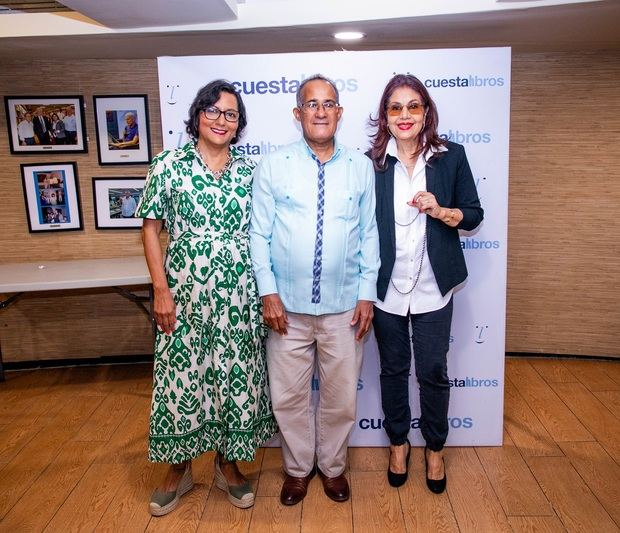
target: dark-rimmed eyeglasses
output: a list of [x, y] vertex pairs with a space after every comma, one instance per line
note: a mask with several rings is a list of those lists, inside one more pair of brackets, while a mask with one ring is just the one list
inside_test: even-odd
[[221, 110], [215, 106], [209, 106], [202, 111], [207, 119], [212, 120], [217, 120], [222, 113], [226, 121], [229, 122], [234, 123], [238, 122], [240, 114], [238, 111], [230, 109], [228, 110]]
[[316, 100], [311, 100], [306, 102], [301, 105], [302, 110], [309, 113], [316, 113], [321, 106], [326, 113], [333, 112], [339, 108], [339, 104], [332, 100], [327, 100], [323, 102], [320, 102]]
[[386, 109], [388, 116], [400, 116], [402, 113], [404, 107], [406, 107], [410, 115], [416, 115], [423, 114], [426, 106], [418, 102], [410, 102], [405, 106], [399, 103], [391, 103], [387, 104]]

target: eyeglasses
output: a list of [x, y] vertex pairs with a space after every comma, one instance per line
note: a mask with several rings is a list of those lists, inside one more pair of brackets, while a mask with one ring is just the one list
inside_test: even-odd
[[222, 113], [226, 121], [229, 122], [234, 123], [238, 122], [240, 113], [238, 111], [230, 109], [222, 111], [218, 108], [214, 106], [209, 106], [202, 111], [207, 119], [212, 120], [217, 120]]
[[332, 100], [327, 100], [321, 103], [315, 100], [311, 100], [302, 104], [301, 105], [301, 109], [309, 113], [316, 113], [321, 106], [326, 113], [333, 112], [339, 107], [338, 103]]
[[419, 115], [424, 113], [425, 105], [417, 102], [410, 102], [405, 106], [399, 103], [391, 103], [386, 106], [387, 114], [394, 117], [402, 115], [403, 106], [407, 108], [409, 114], [414, 115]]

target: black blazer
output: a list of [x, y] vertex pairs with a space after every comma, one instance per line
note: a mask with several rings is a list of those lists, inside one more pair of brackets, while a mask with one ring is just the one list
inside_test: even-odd
[[[467, 269], [457, 229], [474, 230], [483, 219], [483, 213], [471, 170], [469, 166], [463, 146], [449, 141], [446, 145], [447, 151], [437, 153], [427, 164], [426, 171], [427, 191], [433, 193], [440, 207], [461, 209], [464, 217], [457, 227], [451, 227], [437, 219], [426, 216], [427, 249], [430, 262], [442, 296], [467, 278]], [[394, 209], [394, 169], [397, 159], [388, 155], [386, 159], [387, 167], [383, 172], [375, 170], [376, 214], [379, 236], [381, 265], [378, 275], [377, 288], [378, 298], [383, 302], [390, 281], [396, 254]]]
[[[33, 115], [32, 120], [34, 132], [40, 140], [40, 142], [44, 142], [44, 138], [49, 137], [51, 126], [50, 122], [47, 118], [43, 116]], [[44, 130], [43, 124], [46, 126]], [[43, 123], [40, 123], [42, 119]]]

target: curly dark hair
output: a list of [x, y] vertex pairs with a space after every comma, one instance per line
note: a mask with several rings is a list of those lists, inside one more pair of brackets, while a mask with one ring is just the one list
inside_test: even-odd
[[199, 90], [189, 109], [189, 118], [185, 122], [187, 134], [193, 139], [197, 141], [199, 134], [199, 125], [200, 113], [206, 108], [215, 104], [219, 99], [222, 92], [226, 92], [235, 96], [237, 101], [239, 115], [237, 131], [231, 140], [231, 144], [235, 144], [240, 139], [247, 124], [246, 110], [240, 94], [238, 93], [233, 84], [223, 79], [219, 79], [211, 82]]
[[418, 149], [418, 154], [425, 154], [433, 148], [438, 148], [447, 142], [440, 137], [437, 131], [438, 125], [438, 114], [436, 106], [424, 84], [415, 76], [408, 74], [398, 74], [389, 80], [382, 94], [376, 119], [369, 116], [369, 124], [378, 131], [370, 137], [373, 139], [370, 151], [370, 156], [376, 170], [385, 170], [384, 159], [390, 135], [387, 122], [387, 104], [394, 91], [401, 87], [408, 87], [417, 92], [422, 99], [422, 103], [426, 106], [426, 113], [424, 126], [420, 132], [419, 137], [422, 142]]

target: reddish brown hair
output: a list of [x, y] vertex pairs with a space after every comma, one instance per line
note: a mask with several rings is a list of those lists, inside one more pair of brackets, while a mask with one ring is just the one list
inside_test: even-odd
[[425, 86], [418, 78], [409, 74], [396, 74], [387, 84], [382, 94], [376, 119], [370, 116], [369, 121], [370, 126], [376, 129], [376, 133], [371, 135], [372, 141], [370, 153], [375, 169], [384, 170], [386, 165], [384, 161], [387, 145], [390, 138], [390, 134], [387, 123], [387, 104], [394, 91], [401, 87], [409, 87], [418, 93], [422, 97], [422, 102], [426, 107], [425, 123], [419, 135], [422, 143], [418, 148], [417, 154], [426, 154], [433, 148], [437, 149], [447, 142], [438, 135], [438, 114], [436, 106]]

